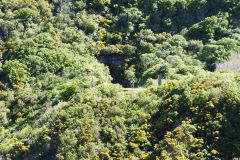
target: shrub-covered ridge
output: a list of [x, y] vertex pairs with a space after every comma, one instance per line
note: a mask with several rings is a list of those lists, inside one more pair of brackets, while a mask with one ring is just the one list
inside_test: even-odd
[[[111, 0], [3, 0], [0, 3], [0, 159], [45, 159], [49, 156], [67, 160], [82, 159], [100, 160], [121, 159], [175, 159], [232, 159], [240, 156], [239, 123], [239, 108], [240, 98], [239, 91], [240, 75], [237, 67], [238, 55], [240, 45], [239, 16], [240, 2], [235, 0]], [[129, 81], [132, 77], [135, 81], [135, 86], [146, 88], [129, 93], [124, 92], [123, 87], [130, 87]], [[105, 65], [98, 62], [99, 57], [117, 58], [121, 59], [120, 66], [107, 61]], [[162, 74], [162, 86], [157, 86], [158, 74]], [[121, 84], [111, 84], [116, 82]]]

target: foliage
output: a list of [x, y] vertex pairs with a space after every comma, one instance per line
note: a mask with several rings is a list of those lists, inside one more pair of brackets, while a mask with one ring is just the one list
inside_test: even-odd
[[[89, 159], [93, 160], [130, 159], [152, 160], [159, 159], [232, 159], [240, 156], [239, 122], [240, 88], [239, 59], [237, 55], [240, 49], [239, 11], [240, 7], [238, 0], [113, 0], [1, 0], [0, 6], [0, 159], [47, 159], [49, 155], [57, 159]], [[122, 89], [129, 86], [132, 77], [139, 89]], [[162, 75], [161, 86], [158, 86], [158, 74]], [[121, 84], [112, 84], [116, 82]]]
[[21, 63], [17, 60], [12, 60], [8, 61], [5, 61], [5, 64], [3, 66], [3, 72], [7, 81], [9, 81], [12, 85], [17, 84], [19, 83], [28, 81], [29, 75], [28, 71], [26, 69], [26, 65], [25, 65]]

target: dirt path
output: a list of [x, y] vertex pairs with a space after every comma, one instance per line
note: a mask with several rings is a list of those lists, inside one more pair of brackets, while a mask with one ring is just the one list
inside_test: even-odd
[[123, 88], [124, 92], [128, 94], [135, 93], [142, 91], [145, 91], [147, 89], [143, 88], [124, 88], [124, 90]]

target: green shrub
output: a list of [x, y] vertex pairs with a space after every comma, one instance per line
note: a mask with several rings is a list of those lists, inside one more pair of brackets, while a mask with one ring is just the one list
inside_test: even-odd
[[171, 38], [168, 42], [173, 46], [175, 46], [185, 48], [188, 46], [188, 43], [184, 37], [180, 35], [176, 35], [172, 37]]
[[165, 64], [161, 65], [158, 64], [149, 69], [145, 71], [143, 75], [143, 79], [147, 80], [148, 78], [152, 78], [156, 79], [160, 73], [161, 74], [162, 74], [163, 79], [164, 78], [168, 77], [169, 73], [169, 67], [166, 65]]
[[11, 61], [6, 61], [4, 65], [3, 66], [3, 72], [5, 76], [6, 81], [11, 83], [11, 85], [17, 84], [23, 82], [23, 83], [29, 81], [29, 72], [26, 70], [27, 66], [21, 63], [17, 60], [9, 60]]
[[226, 28], [228, 25], [228, 21], [225, 19], [229, 16], [227, 15], [223, 15], [225, 16], [219, 17], [213, 16], [205, 18], [204, 20], [200, 22], [195, 24], [191, 27], [190, 28], [188, 34], [190, 38], [194, 39], [203, 40], [203, 42], [206, 42], [211, 39], [218, 39], [222, 38], [226, 31], [223, 29]]
[[187, 47], [188, 51], [192, 54], [195, 54], [202, 51], [204, 46], [202, 42], [203, 41], [194, 40], [190, 40], [188, 45], [188, 49]]

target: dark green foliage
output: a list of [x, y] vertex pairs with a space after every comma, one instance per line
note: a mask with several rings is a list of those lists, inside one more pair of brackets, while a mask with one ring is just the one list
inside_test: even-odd
[[160, 73], [163, 77], [163, 78], [167, 78], [167, 77], [169, 74], [169, 67], [166, 65], [157, 65], [155, 66], [154, 66], [146, 71], [143, 75], [144, 80], [145, 79], [149, 78], [153, 78], [156, 79]]
[[226, 29], [228, 26], [228, 21], [225, 19], [228, 17], [219, 17], [219, 18], [215, 16], [210, 16], [212, 17], [208, 17], [202, 21], [196, 24], [195, 24], [190, 28], [188, 33], [191, 38], [196, 39], [202, 40], [205, 42], [206, 42], [211, 39], [219, 39], [227, 35], [228, 33]]

